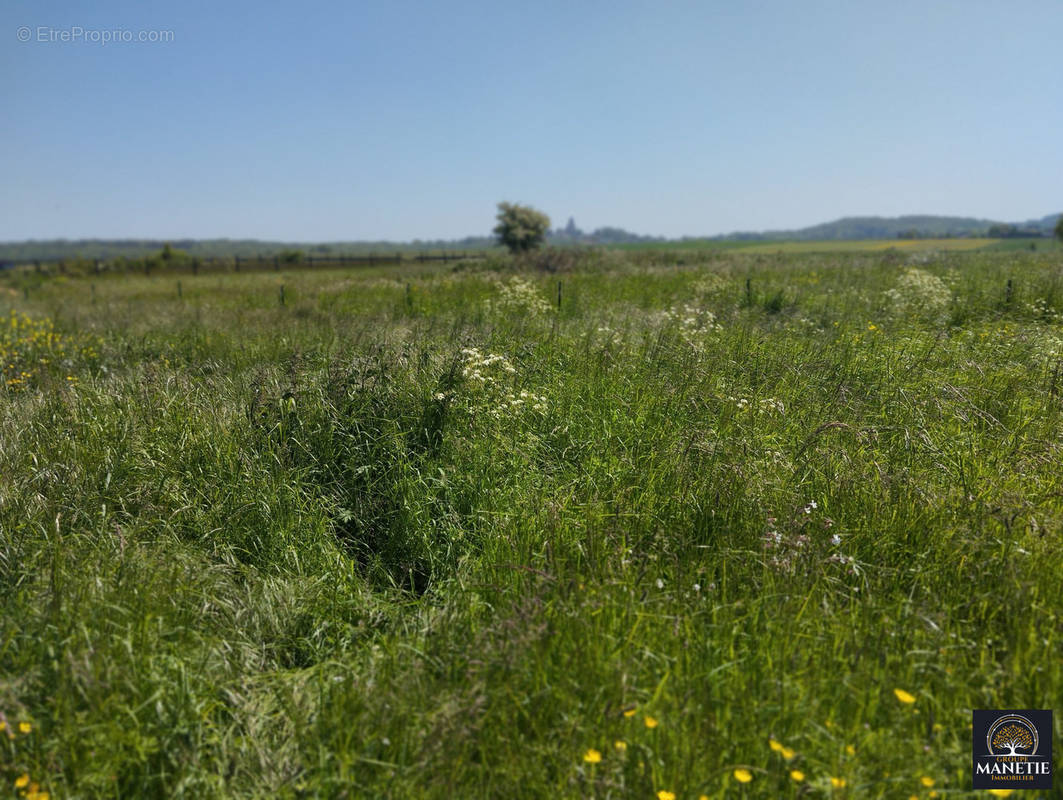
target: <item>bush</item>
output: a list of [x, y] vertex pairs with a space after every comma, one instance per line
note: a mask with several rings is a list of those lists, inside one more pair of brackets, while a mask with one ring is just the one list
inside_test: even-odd
[[497, 224], [493, 231], [500, 243], [506, 246], [513, 253], [525, 252], [539, 247], [543, 244], [551, 222], [548, 216], [530, 207], [503, 202], [498, 204]]

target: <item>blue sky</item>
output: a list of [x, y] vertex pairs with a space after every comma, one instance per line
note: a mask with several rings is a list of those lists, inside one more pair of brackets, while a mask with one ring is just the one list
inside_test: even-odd
[[[584, 230], [610, 224], [646, 234], [675, 236], [803, 226], [848, 215], [930, 213], [1017, 220], [1063, 211], [1063, 1], [807, 2], [424, 2], [51, 2], [7, 0], [0, 9], [0, 240], [61, 237], [256, 238], [301, 241], [453, 238], [489, 232], [499, 200], [540, 207], [560, 227], [571, 215]], [[171, 42], [86, 42], [107, 32], [173, 31]], [[79, 42], [57, 39], [82, 29]]]

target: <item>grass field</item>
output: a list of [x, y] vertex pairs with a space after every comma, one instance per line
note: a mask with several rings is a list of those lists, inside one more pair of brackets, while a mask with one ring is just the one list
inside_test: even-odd
[[22, 272], [0, 276], [4, 386], [0, 402], [0, 779], [37, 798], [266, 797], [930, 798], [969, 797], [971, 708], [1052, 708], [1063, 695], [1063, 372], [1063, 263], [1058, 252], [956, 252], [759, 254], [749, 248], [675, 260], [667, 251], [589, 252], [568, 272], [532, 272], [505, 258], [448, 268], [327, 272], [41, 280]]

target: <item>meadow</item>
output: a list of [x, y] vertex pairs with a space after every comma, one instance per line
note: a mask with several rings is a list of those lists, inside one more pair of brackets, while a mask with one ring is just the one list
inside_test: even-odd
[[985, 796], [970, 791], [971, 708], [1052, 708], [1063, 695], [1063, 263], [1059, 251], [769, 252], [588, 250], [559, 262], [503, 256], [451, 265], [333, 271], [93, 277], [0, 274], [0, 605], [0, 776], [13, 796], [33, 798], [744, 798], [916, 798]]

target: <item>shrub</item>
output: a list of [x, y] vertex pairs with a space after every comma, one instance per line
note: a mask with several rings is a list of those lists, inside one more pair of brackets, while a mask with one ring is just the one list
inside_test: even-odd
[[551, 221], [548, 216], [530, 207], [504, 202], [498, 204], [497, 224], [493, 231], [500, 243], [506, 246], [513, 253], [525, 252], [540, 247], [544, 242]]

